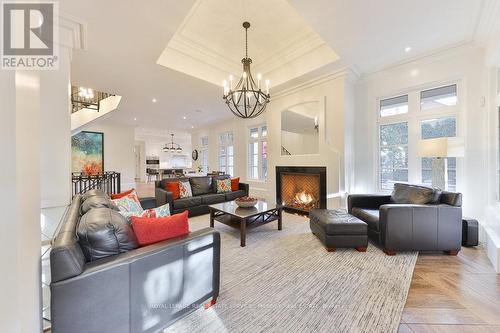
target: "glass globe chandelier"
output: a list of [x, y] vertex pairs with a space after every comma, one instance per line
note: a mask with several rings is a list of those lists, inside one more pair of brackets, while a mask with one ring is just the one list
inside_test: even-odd
[[167, 143], [163, 148], [164, 153], [165, 152], [176, 153], [181, 153], [182, 151], [182, 147], [178, 144], [173, 141], [174, 134], [170, 134], [171, 136], [171, 143]]
[[263, 113], [270, 99], [269, 88], [269, 80], [265, 81], [266, 85], [265, 92], [263, 91], [261, 86], [262, 80], [262, 74], [257, 74], [257, 83], [256, 83], [251, 73], [250, 66], [252, 61], [248, 56], [248, 29], [250, 26], [250, 22], [244, 22], [243, 27], [245, 30], [245, 57], [241, 61], [243, 65], [243, 72], [241, 77], [233, 88], [233, 78], [231, 74], [229, 77], [229, 85], [227, 80], [223, 80], [223, 98], [233, 114], [241, 118], [254, 118]]

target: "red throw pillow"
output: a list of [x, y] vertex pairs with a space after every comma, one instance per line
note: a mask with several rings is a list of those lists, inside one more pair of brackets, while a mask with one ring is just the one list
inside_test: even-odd
[[119, 199], [128, 195], [129, 194], [131, 194], [134, 190], [134, 188], [131, 189], [127, 191], [115, 194], [111, 194], [111, 199], [116, 200], [114, 199]]
[[169, 239], [185, 235], [189, 233], [188, 216], [188, 211], [183, 211], [185, 212], [166, 217], [158, 218], [139, 217], [133, 216], [131, 218], [132, 227], [137, 238], [139, 245], [143, 246]]
[[236, 178], [232, 178], [231, 181], [231, 187], [232, 191], [238, 191], [239, 189], [239, 182], [240, 178], [238, 177]]
[[176, 181], [172, 182], [167, 182], [165, 186], [165, 190], [169, 192], [172, 192], [173, 196], [174, 201], [175, 200], [179, 199], [180, 196], [179, 183]]

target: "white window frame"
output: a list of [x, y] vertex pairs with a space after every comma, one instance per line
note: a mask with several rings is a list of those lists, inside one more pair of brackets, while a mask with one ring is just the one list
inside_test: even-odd
[[[418, 150], [417, 146], [421, 136], [421, 122], [424, 120], [436, 119], [450, 117], [456, 117], [456, 137], [462, 136], [463, 131], [462, 110], [464, 103], [464, 99], [462, 83], [461, 79], [436, 82], [414, 87], [404, 91], [399, 91], [389, 95], [382, 96], [376, 100], [377, 123], [376, 154], [376, 178], [378, 191], [387, 192], [387, 190], [381, 188], [381, 164], [380, 151], [381, 147], [380, 136], [380, 129], [381, 125], [393, 124], [403, 122], [408, 122], [408, 183], [421, 184], [422, 180], [421, 159], [418, 155]], [[420, 92], [423, 91], [453, 84], [457, 84], [457, 104], [453, 106], [447, 106], [425, 110], [420, 110]], [[408, 94], [408, 113], [391, 116], [381, 117], [380, 112], [380, 103], [382, 100]], [[462, 169], [463, 171], [461, 158], [457, 159], [456, 172], [457, 190], [461, 189]]]
[[[218, 149], [217, 156], [218, 170], [226, 173], [234, 177], [234, 134], [231, 130], [226, 132], [218, 133]], [[220, 162], [221, 158], [221, 150], [225, 151], [224, 152], [225, 166], [221, 166]], [[228, 154], [229, 147], [232, 147], [233, 154], [231, 155]], [[232, 164], [229, 163], [232, 159]]]
[[[249, 127], [247, 133], [248, 142], [247, 143], [247, 179], [251, 181], [258, 181], [267, 182], [267, 174], [266, 177], [263, 174], [263, 144], [265, 141], [268, 145], [268, 137], [267, 139], [268, 131], [267, 124], [263, 123], [258, 125], [252, 126]], [[257, 164], [258, 172], [258, 177], [256, 178], [252, 177], [252, 168], [254, 167], [252, 163], [252, 159], [250, 155], [250, 145], [256, 142], [258, 143], [258, 166]], [[254, 129], [258, 129], [258, 138], [251, 138], [251, 131]], [[266, 160], [269, 161], [269, 152], [268, 148], [266, 152], [267, 156]], [[262, 135], [263, 130], [264, 126], [266, 129], [266, 136]]]
[[[200, 137], [200, 165], [202, 168], [202, 172], [208, 173], [209, 147], [209, 139], [208, 135]], [[205, 140], [206, 138], [206, 142], [204, 142]]]

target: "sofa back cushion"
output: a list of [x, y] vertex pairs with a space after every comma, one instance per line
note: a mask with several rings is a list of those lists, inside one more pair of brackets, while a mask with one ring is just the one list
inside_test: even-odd
[[440, 191], [429, 187], [414, 185], [399, 183], [395, 183], [393, 191], [391, 197], [391, 202], [397, 204], [435, 204], [439, 202]]
[[208, 176], [204, 176], [202, 177], [190, 177], [189, 180], [190, 183], [193, 196], [195, 196], [212, 193], [213, 188], [212, 187], [212, 177]]
[[124, 217], [116, 211], [108, 208], [96, 208], [91, 210], [81, 217], [77, 230], [77, 234], [79, 243], [87, 261], [90, 262], [113, 255], [115, 255], [132, 250], [138, 247], [137, 239], [134, 233]]
[[82, 194], [81, 201], [82, 203], [91, 197], [97, 196], [109, 198], [109, 197], [106, 193], [99, 189], [92, 189]]
[[92, 209], [97, 208], [109, 208], [118, 211], [119, 209], [113, 201], [107, 196], [100, 196], [97, 195], [89, 197], [81, 204], [80, 211], [81, 215], [85, 214]]
[[440, 203], [441, 203], [457, 207], [461, 207], [462, 205], [462, 193], [455, 192], [451, 192], [443, 191], [440, 199]]

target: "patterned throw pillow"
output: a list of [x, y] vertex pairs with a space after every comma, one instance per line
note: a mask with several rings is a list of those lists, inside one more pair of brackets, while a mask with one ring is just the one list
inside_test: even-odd
[[180, 198], [185, 198], [192, 197], [192, 193], [191, 186], [189, 182], [190, 181], [179, 181], [179, 190]]
[[157, 218], [163, 217], [170, 216], [170, 212], [169, 205], [168, 203], [166, 204], [156, 208], [145, 210], [141, 212], [128, 212], [120, 211], [120, 214], [125, 217], [128, 223], [131, 224], [131, 219], [133, 216], [136, 217]]
[[232, 191], [231, 184], [231, 180], [230, 178], [226, 178], [228, 179], [216, 180], [216, 183], [217, 193], [225, 193], [230, 192]]
[[135, 191], [133, 191], [133, 192], [121, 198], [112, 200], [119, 209], [120, 212], [135, 212], [140, 214], [143, 212], [143, 208], [141, 207], [140, 202]]

